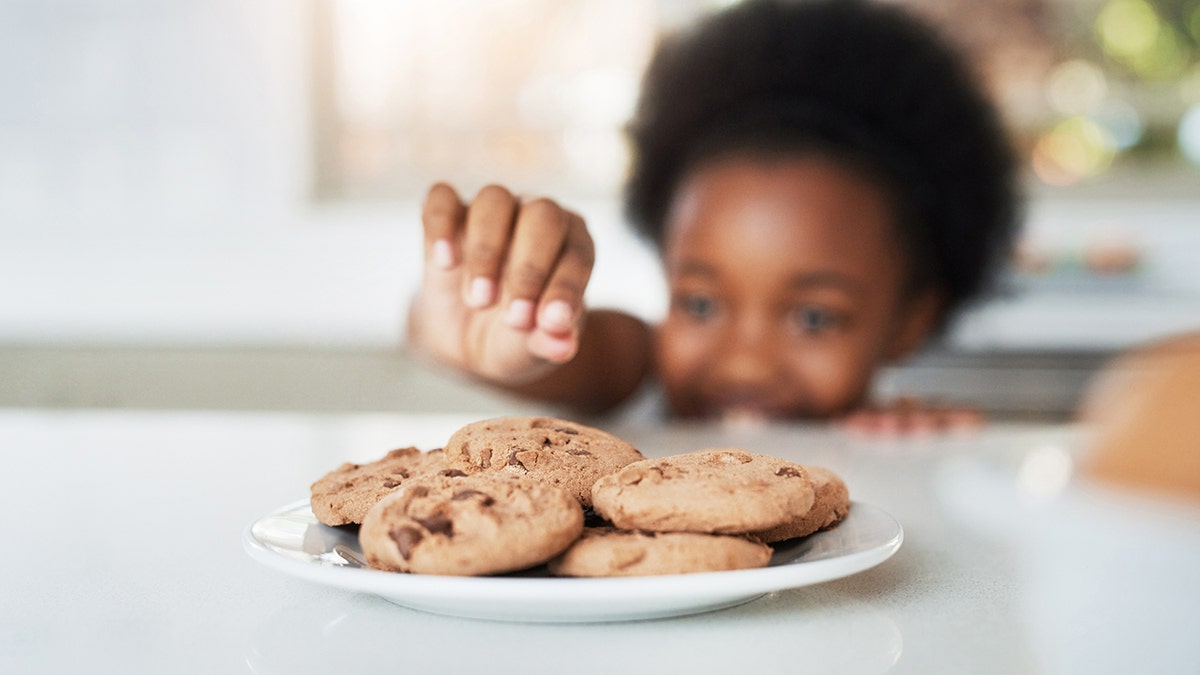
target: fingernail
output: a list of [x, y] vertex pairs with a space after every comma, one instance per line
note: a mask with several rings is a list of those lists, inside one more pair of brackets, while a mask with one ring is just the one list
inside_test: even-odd
[[450, 242], [444, 239], [440, 239], [433, 242], [432, 249], [433, 259], [436, 265], [443, 269], [450, 269], [454, 264], [454, 255], [452, 246]]
[[533, 352], [542, 358], [554, 363], [564, 363], [574, 357], [578, 346], [577, 336], [569, 335], [554, 335], [541, 331], [535, 331], [531, 337], [531, 348]]
[[525, 299], [514, 299], [509, 305], [506, 316], [506, 323], [510, 326], [516, 328], [528, 328], [532, 326], [534, 319], [535, 305], [531, 300]]
[[543, 308], [540, 319], [541, 325], [545, 328], [565, 330], [571, 328], [573, 317], [573, 312], [571, 306], [564, 301], [557, 300], [549, 303]]
[[468, 304], [473, 307], [479, 308], [488, 306], [493, 302], [495, 295], [495, 284], [491, 279], [484, 277], [476, 277], [471, 282], [469, 291]]

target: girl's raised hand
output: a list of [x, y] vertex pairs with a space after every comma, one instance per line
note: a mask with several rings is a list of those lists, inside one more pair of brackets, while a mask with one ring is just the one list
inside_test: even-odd
[[584, 315], [583, 296], [594, 262], [594, 245], [582, 218], [546, 198], [521, 200], [501, 186], [488, 185], [466, 204], [452, 187], [439, 182], [430, 189], [422, 210], [425, 248], [423, 284], [412, 305], [409, 318], [409, 339], [411, 347], [464, 371], [500, 384], [518, 384], [532, 380], [574, 357], [579, 347]]

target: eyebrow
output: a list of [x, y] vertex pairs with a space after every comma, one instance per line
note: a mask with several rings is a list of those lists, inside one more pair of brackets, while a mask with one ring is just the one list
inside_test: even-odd
[[[797, 274], [789, 279], [787, 285], [791, 290], [806, 290], [826, 288], [839, 289], [851, 294], [859, 294], [862, 290], [861, 284], [858, 280], [835, 271], [827, 270], [819, 270]], [[716, 270], [711, 266], [698, 261], [685, 260], [681, 262], [678, 268], [678, 274], [682, 276], [697, 276], [710, 278], [718, 276]]]
[[819, 271], [794, 276], [789, 281], [789, 287], [799, 290], [805, 290], [815, 288], [836, 288], [852, 294], [858, 294], [862, 291], [861, 283], [857, 280], [840, 273], [829, 271]]

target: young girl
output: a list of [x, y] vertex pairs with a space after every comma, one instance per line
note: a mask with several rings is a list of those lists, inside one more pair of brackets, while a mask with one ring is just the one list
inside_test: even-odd
[[[896, 7], [853, 0], [748, 0], [663, 42], [652, 59], [629, 131], [635, 157], [626, 191], [627, 215], [659, 251], [669, 287], [669, 312], [654, 329], [626, 313], [585, 309], [582, 299], [593, 263], [593, 246], [582, 217], [548, 199], [521, 200], [500, 186], [487, 186], [468, 202], [447, 184], [434, 185], [423, 208], [427, 267], [409, 316], [411, 348], [509, 391], [591, 412], [608, 411], [632, 396], [649, 377], [658, 383], [669, 415], [688, 418], [836, 418], [864, 409], [873, 373], [918, 348], [982, 291], [1009, 249], [1016, 224], [1016, 163], [995, 114], [955, 53], [934, 32]], [[894, 411], [854, 418], [866, 425], [896, 423]], [[930, 421], [918, 414], [903, 425]]]

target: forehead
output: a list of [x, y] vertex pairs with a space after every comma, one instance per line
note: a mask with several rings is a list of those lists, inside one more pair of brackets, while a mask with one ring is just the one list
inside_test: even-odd
[[664, 256], [668, 264], [699, 255], [757, 259], [764, 266], [783, 264], [836, 268], [848, 273], [867, 273], [883, 264], [895, 266], [902, 262], [896, 236], [895, 214], [889, 194], [864, 175], [824, 159], [757, 160], [744, 158], [730, 158], [704, 166], [688, 175], [677, 191], [667, 221]]

